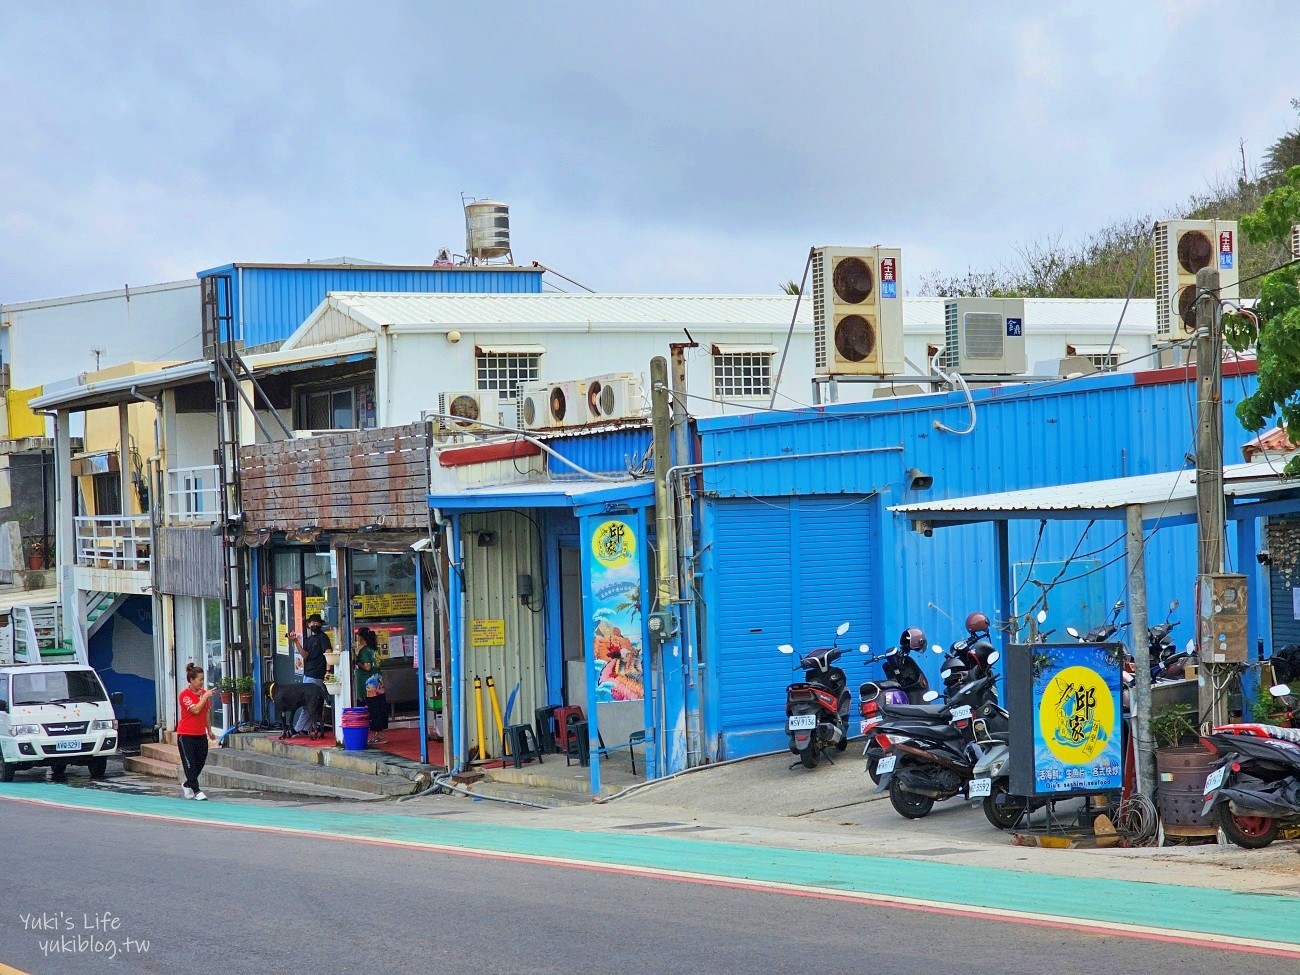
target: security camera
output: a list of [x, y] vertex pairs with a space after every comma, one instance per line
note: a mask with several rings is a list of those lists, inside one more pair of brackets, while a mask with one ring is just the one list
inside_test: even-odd
[[1262, 565], [1268, 566], [1272, 564], [1272, 557], [1270, 551], [1259, 551], [1256, 556], [1258, 562]]
[[410, 545], [410, 549], [415, 552], [421, 552], [429, 550], [431, 546], [430, 538], [427, 537], [419, 539]]

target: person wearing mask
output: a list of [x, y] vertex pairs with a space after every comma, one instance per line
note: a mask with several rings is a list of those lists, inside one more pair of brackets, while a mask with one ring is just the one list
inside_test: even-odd
[[388, 729], [389, 708], [379, 659], [376, 634], [369, 627], [362, 627], [358, 630], [354, 648], [356, 667], [355, 689], [357, 702], [364, 700], [368, 709], [369, 725], [372, 736], [369, 740], [371, 744], [382, 744], [387, 741], [378, 734]]
[[186, 668], [187, 686], [179, 694], [179, 716], [176, 729], [176, 734], [181, 763], [185, 778], [182, 793], [184, 798], [202, 801], [208, 799], [199, 786], [198, 778], [206, 763], [210, 741], [215, 741], [216, 737], [210, 726], [209, 721], [212, 699], [217, 692], [216, 688], [203, 689], [204, 679], [204, 669], [193, 663], [187, 663]]
[[317, 613], [312, 613], [306, 619], [308, 635], [304, 641], [295, 634], [291, 634], [291, 638], [298, 646], [303, 656], [303, 668], [302, 683], [324, 684], [327, 668], [326, 652], [332, 650], [330, 639], [323, 629], [322, 617]]

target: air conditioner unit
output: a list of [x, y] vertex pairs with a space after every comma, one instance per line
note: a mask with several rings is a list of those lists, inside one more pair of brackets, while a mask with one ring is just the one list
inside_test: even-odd
[[841, 247], [821, 247], [814, 250], [812, 261], [815, 371], [819, 375], [889, 375], [901, 373], [904, 367], [902, 301], [899, 286], [901, 250], [876, 246], [859, 248]]
[[585, 383], [573, 381], [558, 382], [539, 382], [526, 384], [520, 389], [519, 412], [520, 426], [526, 430], [538, 430], [561, 429], [583, 424], [586, 420]]
[[501, 422], [501, 417], [498, 391], [472, 390], [439, 393], [439, 425], [444, 429], [456, 432], [492, 432]]
[[1024, 375], [1028, 370], [1024, 330], [1024, 299], [998, 298], [956, 298], [945, 302], [945, 344], [942, 356], [945, 368], [964, 374], [979, 375]]
[[1156, 331], [1159, 338], [1179, 340], [1194, 333], [1196, 325], [1196, 275], [1199, 270], [1217, 265], [1220, 275], [1220, 298], [1236, 301], [1239, 295], [1238, 282], [1239, 274], [1237, 222], [1222, 220], [1162, 221], [1156, 224], [1154, 246], [1156, 313]]
[[642, 415], [645, 409], [644, 396], [639, 378], [631, 373], [605, 374], [584, 380], [585, 388], [585, 422], [591, 423], [630, 418]]

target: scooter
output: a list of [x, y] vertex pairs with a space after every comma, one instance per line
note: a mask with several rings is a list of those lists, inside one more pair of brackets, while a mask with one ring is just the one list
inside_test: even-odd
[[[976, 678], [957, 691], [934, 717], [947, 720], [947, 724], [912, 729], [908, 740], [890, 742], [888, 753], [877, 764], [879, 779], [877, 791], [888, 790], [893, 808], [905, 818], [918, 819], [928, 815], [935, 803], [962, 794], [969, 798], [969, 787], [974, 766], [985, 760], [993, 748], [1008, 741], [1009, 724], [1006, 712], [987, 698], [998, 677], [991, 672], [985, 676]], [[1000, 656], [994, 650], [986, 661], [991, 666]], [[877, 729], [877, 737], [889, 739], [889, 731]]]
[[[833, 665], [844, 653], [836, 643], [850, 629], [850, 623], [844, 622], [837, 629], [835, 643], [830, 647], [814, 651], [799, 658], [793, 669], [802, 669], [805, 673], [805, 680], [790, 684], [787, 689], [785, 713], [791, 752], [800, 757], [790, 768], [801, 764], [812, 770], [830, 746], [844, 752], [848, 742], [847, 726], [851, 703], [851, 695], [846, 686], [846, 677], [843, 670]], [[782, 654], [795, 655], [793, 645], [785, 644], [777, 648]], [[859, 652], [870, 652], [864, 643]]]
[[[907, 648], [891, 647], [886, 653], [869, 657], [865, 662], [869, 665], [880, 662], [886, 679], [882, 681], [867, 681], [860, 685], [859, 696], [861, 714], [860, 733], [865, 735], [878, 720], [878, 706], [869, 708], [868, 705], [882, 701], [892, 704], [922, 704], [929, 689], [928, 681], [920, 667], [911, 657], [911, 650]], [[870, 649], [864, 644], [860, 652], [865, 652]]]
[[1281, 684], [1271, 687], [1269, 692], [1289, 705], [1288, 727], [1252, 724], [1227, 725], [1214, 728], [1212, 733], [1202, 738], [1203, 745], [1224, 759], [1223, 763], [1206, 778], [1202, 815], [1213, 814], [1225, 836], [1236, 845], [1249, 849], [1265, 848], [1276, 839], [1281, 829], [1300, 826], [1300, 735], [1295, 708], [1288, 685]]

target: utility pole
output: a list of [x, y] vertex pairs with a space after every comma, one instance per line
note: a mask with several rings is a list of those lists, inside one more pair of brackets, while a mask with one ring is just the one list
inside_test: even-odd
[[1145, 547], [1142, 505], [1134, 504], [1126, 507], [1126, 552], [1127, 556], [1129, 605], [1134, 663], [1138, 677], [1133, 686], [1134, 697], [1132, 710], [1138, 789], [1144, 795], [1154, 799], [1157, 787], [1154, 759], [1153, 741], [1150, 734], [1150, 720], [1152, 708], [1151, 682], [1143, 677], [1151, 672], [1150, 652], [1147, 637], [1148, 620], [1146, 590]]
[[[700, 703], [695, 632], [693, 624], [694, 600], [691, 595], [694, 587], [693, 566], [687, 559], [694, 551], [692, 498], [687, 478], [679, 478], [682, 489], [676, 500], [678, 507], [675, 537], [676, 556], [674, 567], [672, 598], [682, 615], [680, 627], [685, 705], [686, 749], [686, 765], [691, 767], [699, 763], [702, 729], [702, 708]], [[686, 350], [699, 346], [687, 332], [687, 342], [670, 342], [672, 393], [671, 412], [675, 466], [690, 463], [688, 427]], [[672, 499], [672, 485], [668, 483], [666, 494]]]
[[[1215, 267], [1207, 267], [1197, 272], [1196, 329], [1197, 395], [1196, 465], [1197, 505], [1198, 576], [1221, 574], [1224, 569], [1223, 552], [1225, 528], [1223, 484], [1222, 370], [1221, 361], [1222, 335], [1219, 297], [1220, 275]], [[1199, 646], [1198, 706], [1201, 722], [1224, 723], [1226, 719], [1226, 701], [1219, 700], [1215, 692], [1216, 665], [1212, 663], [1211, 646]], [[1205, 615], [1209, 608], [1198, 605], [1198, 613]]]
[[[657, 355], [650, 363], [652, 433], [656, 522], [656, 594], [652, 610], [665, 613], [671, 609], [671, 586], [673, 559], [672, 512], [670, 508], [667, 474], [671, 464], [670, 398], [667, 359]], [[669, 685], [670, 667], [665, 653], [667, 645], [662, 641], [656, 641], [652, 672], [656, 678], [658, 702], [652, 702], [659, 714], [659, 732], [656, 736], [657, 774], [663, 774], [669, 752]]]

